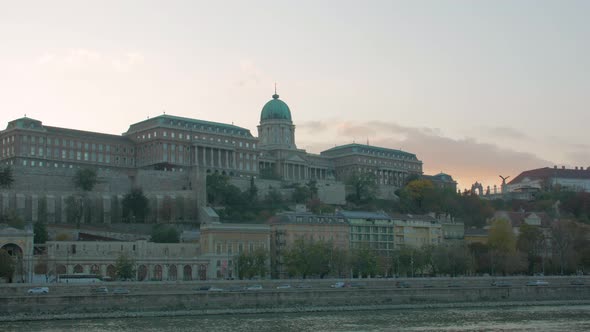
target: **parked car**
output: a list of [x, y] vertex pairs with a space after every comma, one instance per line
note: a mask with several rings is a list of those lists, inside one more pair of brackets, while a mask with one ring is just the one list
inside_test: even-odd
[[585, 285], [585, 284], [584, 280], [580, 279], [575, 279], [570, 282], [571, 285], [580, 286]]
[[334, 288], [343, 288], [347, 287], [347, 284], [344, 282], [337, 282], [333, 284], [329, 287]]
[[291, 289], [291, 285], [287, 284], [281, 284], [283, 285], [279, 285], [275, 288], [278, 289]]
[[246, 287], [246, 290], [253, 291], [263, 290], [262, 289], [264, 288], [260, 285], [253, 285]]
[[128, 294], [130, 293], [128, 289], [126, 288], [120, 287], [116, 287], [118, 288], [114, 288], [112, 292], [114, 294]]
[[195, 289], [197, 291], [206, 291], [210, 290], [211, 286], [200, 286]]
[[491, 284], [491, 286], [498, 287], [512, 287], [512, 283], [508, 281], [493, 281]]
[[449, 286], [447, 287], [452, 288], [458, 288], [463, 286], [459, 283], [457, 282], [453, 282], [447, 285]]
[[409, 288], [411, 287], [409, 283], [405, 281], [398, 281], [400, 282], [396, 282], [396, 287], [399, 288]]
[[527, 282], [526, 286], [545, 286], [549, 285], [549, 282], [542, 280], [534, 280]]
[[49, 292], [49, 288], [47, 287], [34, 287], [36, 288], [32, 288], [27, 291], [28, 294], [48, 294]]
[[225, 291], [223, 290], [225, 289], [218, 287], [213, 286], [209, 288], [208, 291], [215, 292]]
[[228, 291], [233, 292], [239, 292], [244, 290], [244, 288], [240, 286], [232, 286], [228, 288]]
[[102, 287], [93, 288], [92, 291], [92, 293], [97, 294], [108, 294], [108, 288], [104, 286], [100, 286]]

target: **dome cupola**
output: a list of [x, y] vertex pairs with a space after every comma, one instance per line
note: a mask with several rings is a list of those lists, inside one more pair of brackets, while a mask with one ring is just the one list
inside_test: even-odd
[[279, 99], [279, 95], [275, 93], [272, 97], [273, 99], [267, 102], [264, 106], [262, 110], [260, 119], [261, 121], [268, 120], [285, 120], [292, 121], [290, 109], [286, 103]]

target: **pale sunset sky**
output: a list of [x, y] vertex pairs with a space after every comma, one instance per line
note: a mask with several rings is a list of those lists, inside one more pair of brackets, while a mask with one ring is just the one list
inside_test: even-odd
[[459, 188], [470, 187], [475, 180], [491, 186], [501, 183], [498, 174], [514, 177], [524, 170], [556, 165], [590, 167], [590, 111], [590, 1], [495, 0], [483, 1], [300, 1], [14, 1], [0, 0], [0, 127], [5, 128], [8, 121], [27, 115], [52, 126], [118, 134], [125, 132], [131, 124], [163, 113], [236, 125], [250, 129], [256, 137], [261, 108], [270, 99], [277, 81], [278, 93], [291, 109], [298, 147], [313, 153], [352, 141], [413, 152], [423, 161], [425, 174], [450, 173], [459, 183]]

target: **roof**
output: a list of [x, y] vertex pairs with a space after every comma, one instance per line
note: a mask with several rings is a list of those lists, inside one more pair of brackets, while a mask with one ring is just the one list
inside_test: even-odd
[[390, 216], [384, 213], [380, 212], [355, 211], [341, 211], [337, 213], [347, 219], [368, 219], [387, 220], [391, 219]]
[[422, 177], [428, 179], [443, 182], [455, 182], [452, 177], [452, 176], [442, 172], [435, 175], [422, 175]]
[[[348, 144], [344, 145], [336, 146], [332, 148], [321, 152], [320, 154], [323, 154], [331, 152], [335, 152], [351, 148], [352, 152], [363, 153], [378, 152], [383, 153], [392, 157], [400, 156], [409, 157], [413, 159], [417, 156], [414, 154], [399, 150], [381, 147], [367, 145], [355, 143], [351, 143], [353, 144]], [[364, 151], [370, 151], [368, 152], [362, 152]]]
[[438, 220], [434, 217], [430, 215], [425, 214], [425, 215], [402, 214], [398, 213], [389, 213], [390, 217], [395, 220], [410, 221], [426, 221], [431, 222], [436, 221]]
[[590, 179], [590, 169], [582, 169], [584, 168], [575, 169], [555, 168], [546, 167], [537, 169], [525, 171], [521, 173], [511, 181], [507, 184], [515, 184], [520, 182], [527, 178], [531, 180], [543, 180], [553, 178], [585, 179]]
[[552, 223], [552, 219], [547, 213], [543, 212], [524, 212], [502, 211], [496, 211], [492, 219], [503, 218], [507, 219], [511, 223], [512, 227], [519, 227], [526, 222], [524, 220], [534, 215], [540, 218], [542, 228], [543, 227], [550, 227]]
[[275, 93], [272, 97], [273, 99], [267, 102], [263, 107], [261, 114], [260, 121], [266, 120], [270, 120], [275, 119], [292, 121], [290, 109], [286, 103], [279, 99], [279, 95]]
[[249, 129], [233, 125], [196, 119], [194, 119], [164, 114], [141, 121], [130, 125], [129, 130], [125, 133], [128, 134], [140, 130], [145, 129], [147, 125], [152, 124], [155, 126], [164, 126], [189, 129], [214, 130], [220, 129], [225, 130], [225, 134], [231, 134], [252, 137]]

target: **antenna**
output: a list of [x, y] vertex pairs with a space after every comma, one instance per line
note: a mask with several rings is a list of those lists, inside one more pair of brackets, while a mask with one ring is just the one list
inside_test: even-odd
[[274, 85], [275, 89], [274, 88], [274, 93], [277, 94], [277, 84], [275, 81]]

